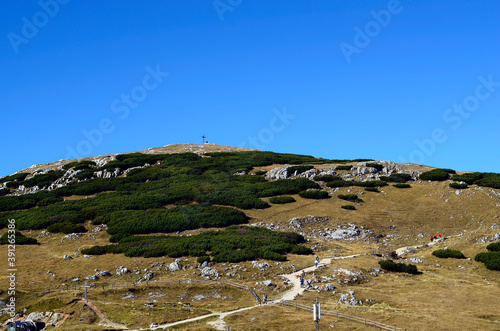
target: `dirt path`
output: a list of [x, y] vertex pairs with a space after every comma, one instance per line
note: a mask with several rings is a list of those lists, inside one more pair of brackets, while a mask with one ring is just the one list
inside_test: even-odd
[[[95, 304], [91, 302], [80, 301], [91, 308], [101, 320], [101, 325], [118, 329], [135, 331], [144, 330], [156, 330], [165, 329], [170, 327], [192, 322], [198, 321], [212, 317], [219, 317], [216, 321], [206, 323], [219, 330], [226, 330], [226, 323], [224, 322], [224, 318], [229, 315], [256, 308], [257, 307], [261, 307], [263, 305], [257, 305], [238, 309], [226, 312], [213, 312], [210, 314], [187, 319], [171, 323], [162, 324], [151, 328], [129, 329], [124, 325], [113, 322], [106, 318]], [[304, 292], [305, 288], [300, 286], [300, 276], [302, 273], [306, 273], [314, 271], [321, 267], [331, 264], [331, 260], [339, 260], [358, 257], [364, 254], [354, 254], [356, 255], [332, 257], [320, 260], [317, 267], [313, 265], [289, 274], [279, 275], [285, 278], [293, 285], [292, 288], [285, 292], [278, 298], [274, 300], [268, 300], [266, 304], [277, 304], [283, 301], [290, 301]]]
[[88, 300], [87, 301], [83, 300], [79, 300], [79, 303], [80, 302], [87, 306], [94, 311], [95, 314], [99, 317], [100, 321], [99, 325], [118, 329], [123, 330], [128, 330], [126, 326], [122, 324], [117, 323], [110, 320], [102, 313], [98, 306], [93, 303], [92, 301]]
[[414, 250], [419, 249], [423, 247], [427, 247], [435, 245], [443, 242], [447, 239], [451, 238], [452, 237], [457, 237], [455, 236], [447, 236], [449, 237], [444, 237], [436, 239], [428, 243], [424, 244], [417, 245], [413, 246], [409, 246], [401, 247], [395, 250], [396, 253], [398, 257], [399, 257], [405, 253], [407, 251], [405, 250], [416, 249]]

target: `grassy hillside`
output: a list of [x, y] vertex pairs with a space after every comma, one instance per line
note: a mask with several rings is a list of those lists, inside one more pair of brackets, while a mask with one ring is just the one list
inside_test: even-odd
[[[86, 321], [85, 329], [100, 330], [95, 316], [70, 300], [83, 296], [80, 287], [86, 279], [95, 286], [90, 293], [93, 299], [110, 318], [131, 327], [146, 327], [153, 322], [170, 321], [205, 314], [210, 310], [229, 310], [255, 303], [248, 292], [222, 285], [217, 295], [209, 291], [210, 286], [196, 283], [167, 288], [149, 284], [147, 288], [137, 287], [136, 299], [121, 299], [150, 274], [153, 281], [214, 280], [214, 276], [203, 275], [198, 259], [211, 261], [208, 266], [219, 274], [218, 279], [229, 279], [253, 288], [257, 294], [277, 298], [290, 287], [279, 275], [292, 272], [313, 264], [312, 254], [334, 259], [330, 265], [304, 275], [311, 285], [296, 301], [309, 306], [318, 297], [322, 307], [414, 330], [426, 329], [430, 325], [441, 330], [475, 329], [498, 330], [500, 322], [496, 301], [500, 292], [500, 272], [486, 267], [496, 265], [497, 245], [486, 247], [500, 239], [500, 196], [498, 174], [456, 173], [450, 169], [434, 169], [424, 166], [365, 160], [330, 160], [300, 155], [253, 151], [236, 152], [214, 146], [175, 146], [177, 154], [168, 149], [67, 161], [38, 167], [0, 179], [0, 242], [5, 241], [9, 220], [15, 219], [18, 238], [38, 245], [16, 246], [16, 254], [19, 307], [27, 307], [29, 311], [55, 311], [70, 314], [65, 325], [70, 329], [78, 330], [79, 320]], [[288, 321], [306, 328], [310, 325], [302, 321], [310, 314], [284, 306], [271, 306], [261, 311], [242, 312], [226, 318], [227, 325], [239, 330], [282, 329]], [[417, 265], [418, 274], [379, 272], [379, 261], [388, 258], [400, 263]], [[62, 290], [77, 285], [78, 291], [45, 294], [46, 302], [29, 296], [47, 288]], [[328, 320], [323, 321], [345, 330], [362, 330], [363, 326], [352, 322]], [[348, 290], [354, 290], [356, 298], [364, 304], [351, 306], [338, 301]], [[466, 258], [439, 258], [433, 251], [459, 250]], [[170, 308], [160, 303], [190, 302], [191, 309]], [[148, 293], [159, 293], [157, 308], [145, 308], [144, 304], [153, 300]], [[0, 298], [7, 299], [7, 282], [0, 281]], [[280, 326], [268, 323], [273, 313], [284, 319]], [[210, 330], [206, 323], [191, 324], [193, 330]], [[0, 260], [7, 260], [7, 246], [0, 246]], [[442, 233], [442, 240], [430, 243], [430, 236]], [[177, 262], [181, 270], [171, 271], [167, 266]], [[89, 278], [108, 269], [112, 275]], [[130, 273], [118, 274], [121, 266], [128, 268]], [[335, 290], [324, 290], [327, 283], [335, 285]], [[272, 286], [262, 285], [263, 280], [272, 280]], [[6, 271], [1, 270], [0, 279], [5, 279]], [[73, 259], [62, 259], [66, 253]], [[344, 209], [347, 203], [355, 208]]]

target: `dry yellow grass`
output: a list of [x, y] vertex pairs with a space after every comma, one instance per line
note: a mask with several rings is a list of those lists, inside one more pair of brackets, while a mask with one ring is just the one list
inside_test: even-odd
[[[500, 292], [500, 272], [487, 270], [482, 263], [473, 261], [475, 254], [485, 250], [486, 245], [480, 242], [481, 238], [500, 232], [499, 218], [500, 210], [499, 190], [473, 186], [457, 195], [456, 190], [449, 188], [448, 182], [414, 182], [411, 189], [398, 189], [391, 186], [382, 187], [380, 193], [365, 192], [359, 187], [341, 188], [336, 192], [330, 189], [331, 200], [310, 200], [294, 195], [297, 203], [274, 205], [269, 209], [245, 211], [252, 223], [265, 222], [285, 228], [292, 217], [323, 216], [331, 217], [328, 222], [307, 225], [303, 231], [354, 223], [384, 237], [350, 241], [328, 241], [313, 238], [307, 245], [321, 243], [320, 258], [358, 254], [367, 254], [356, 258], [335, 261], [328, 267], [306, 275], [306, 279], [323, 276], [336, 277], [331, 282], [337, 287], [336, 293], [307, 291], [296, 301], [310, 306], [317, 297], [325, 309], [333, 309], [345, 313], [413, 330], [435, 329], [440, 330], [500, 330], [500, 317], [498, 299]], [[53, 234], [39, 238], [40, 246], [16, 246], [18, 291], [37, 291], [47, 288], [61, 287], [62, 283], [82, 285], [82, 281], [72, 283], [71, 278], [82, 278], [95, 274], [94, 269], [114, 271], [120, 265], [141, 270], [141, 275], [130, 274], [120, 277], [101, 278], [97, 283], [130, 283], [137, 280], [154, 261], [169, 263], [175, 260], [170, 258], [128, 258], [122, 255], [108, 255], [85, 258], [79, 255], [72, 260], [63, 260], [63, 254], [74, 255], [81, 248], [108, 244], [109, 235], [104, 232], [82, 234], [81, 239], [61, 242], [62, 234]], [[209, 293], [209, 289], [201, 286], [141, 290], [135, 302], [119, 298], [126, 290], [100, 291], [94, 290], [91, 294], [104, 312], [118, 322], [133, 326], [142, 326], [150, 322], [170, 321], [205, 313], [211, 310], [225, 311], [239, 307], [250, 306], [255, 303], [248, 292], [231, 288], [222, 288], [221, 293], [229, 293], [234, 299], [225, 301], [214, 298], [193, 303], [193, 311], [185, 312], [164, 306], [149, 310], [144, 305], [151, 291], [166, 291], [165, 302], [173, 300], [187, 291], [189, 299], [198, 294]], [[228, 316], [224, 321], [235, 330], [303, 330], [314, 328], [311, 313], [288, 307], [268, 306]], [[238, 272], [235, 281], [255, 288], [259, 295], [267, 294], [270, 299], [276, 298], [285, 288], [279, 275], [312, 265], [314, 257], [290, 255], [288, 262], [273, 265], [260, 276], [255, 278], [256, 269], [248, 262], [238, 264], [247, 270]], [[433, 246], [423, 246], [414, 254], [426, 263], [416, 265], [422, 274], [413, 276], [389, 273], [373, 276], [368, 273], [377, 266], [380, 258], [371, 253], [387, 253], [400, 247], [426, 244], [433, 233], [440, 233], [450, 238]], [[45, 297], [47, 302], [36, 306], [34, 300], [25, 304], [32, 309], [50, 309], [74, 313], [65, 325], [65, 330], [80, 330], [80, 322], [85, 324], [84, 330], [101, 330], [91, 313], [76, 304], [66, 305], [75, 297], [73, 293], [57, 293]], [[431, 255], [432, 251], [444, 247], [461, 250], [470, 260], [439, 259]], [[362, 192], [363, 203], [356, 204], [356, 211], [339, 208], [347, 202], [335, 197], [340, 194]], [[361, 280], [340, 285], [336, 270], [340, 268], [364, 272]], [[198, 279], [191, 268], [176, 272], [160, 272], [156, 279]], [[339, 295], [355, 289], [356, 297], [365, 301], [362, 306], [347, 306], [338, 304]], [[321, 326], [333, 325], [339, 330], [364, 330], [364, 326], [343, 320], [333, 321], [324, 319]], [[203, 321], [175, 327], [176, 330], [213, 330]], [[270, 289], [255, 283], [269, 278], [279, 286]], [[6, 269], [0, 271], [0, 289], [6, 290]], [[0, 249], [0, 261], [6, 261], [7, 251], [4, 245]], [[52, 308], [50, 298], [60, 298], [60, 307]], [[37, 238], [41, 231], [30, 231], [23, 234]], [[222, 274], [227, 265], [215, 265]], [[429, 168], [412, 165], [422, 171]], [[190, 257], [189, 262], [195, 265], [195, 258]], [[320, 165], [325, 168], [332, 165]]]

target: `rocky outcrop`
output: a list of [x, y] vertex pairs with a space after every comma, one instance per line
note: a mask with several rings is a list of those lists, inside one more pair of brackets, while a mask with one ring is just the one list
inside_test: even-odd
[[266, 178], [272, 180], [285, 179], [290, 177], [290, 175], [287, 169], [288, 167], [286, 166], [284, 167], [279, 167], [269, 170], [266, 174]]
[[346, 294], [341, 294], [341, 296], [339, 300], [338, 301], [339, 304], [349, 305], [353, 306], [358, 305], [362, 305], [362, 301], [361, 300], [357, 300], [354, 295], [356, 291], [352, 290], [348, 290]]

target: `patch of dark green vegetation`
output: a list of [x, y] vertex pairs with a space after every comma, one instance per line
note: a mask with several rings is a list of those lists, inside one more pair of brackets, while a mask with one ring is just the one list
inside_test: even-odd
[[380, 192], [377, 187], [365, 187], [365, 191], [372, 192], [380, 193], [378, 192]]
[[38, 174], [29, 179], [22, 182], [22, 185], [29, 187], [37, 186], [42, 187], [50, 185], [54, 181], [58, 179], [62, 176], [64, 175], [65, 171], [59, 170], [52, 170], [44, 174]]
[[313, 178], [314, 181], [323, 181], [325, 182], [338, 181], [342, 180], [342, 178], [338, 176], [332, 175], [318, 175]]
[[340, 207], [347, 210], [356, 210], [355, 206], [353, 205], [344, 205]]
[[4, 188], [5, 189], [0, 189], [0, 196], [4, 196], [10, 193], [10, 189]]
[[378, 187], [385, 186], [388, 184], [384, 181], [380, 180], [373, 180], [375, 181], [371, 181], [357, 182], [359, 181], [352, 182], [355, 186], [366, 187]]
[[477, 254], [474, 259], [476, 261], [484, 263], [485, 267], [490, 270], [500, 270], [500, 251], [492, 251], [488, 252], [482, 252]]
[[354, 182], [353, 181], [337, 180], [333, 180], [335, 181], [328, 182], [327, 181], [326, 186], [332, 188], [343, 187], [347, 187], [354, 186]]
[[453, 182], [449, 184], [450, 187], [454, 189], [467, 189], [469, 186], [465, 183], [459, 183]]
[[449, 169], [434, 169], [420, 174], [419, 179], [421, 180], [440, 181], [444, 181], [449, 179], [450, 178], [450, 174], [455, 174], [457, 173], [453, 170]]
[[395, 173], [388, 176], [380, 176], [380, 179], [387, 182], [396, 183], [404, 183], [411, 180], [412, 179], [411, 175], [402, 173]]
[[82, 254], [99, 255], [110, 253], [122, 253], [129, 257], [136, 256], [152, 257], [167, 256], [174, 258], [184, 256], [206, 257], [210, 256], [214, 262], [237, 262], [253, 260], [259, 258], [278, 261], [286, 261], [286, 253], [299, 254], [312, 254], [312, 250], [299, 244], [305, 243], [305, 238], [298, 234], [287, 232], [276, 232], [263, 228], [255, 227], [232, 226], [220, 231], [209, 231], [193, 236], [128, 236], [122, 239], [115, 245], [97, 246], [82, 250]]
[[121, 210], [98, 216], [93, 220], [93, 224], [108, 224], [108, 233], [114, 235], [119, 233], [138, 234], [161, 233], [167, 233], [201, 228], [218, 227], [226, 227], [230, 225], [247, 223], [247, 216], [241, 211], [232, 208], [205, 204], [196, 204], [192, 205], [180, 206], [167, 209], [163, 208], [159, 209], [135, 210]]
[[370, 167], [375, 168], [378, 172], [383, 171], [381, 170], [385, 167], [381, 164], [375, 163], [368, 163], [367, 162], [366, 167]]
[[479, 186], [495, 188], [496, 189], [500, 189], [500, 174], [496, 173], [489, 173], [476, 172], [472, 173], [468, 173], [460, 175], [455, 175], [451, 178], [456, 181], [461, 181], [467, 183], [469, 186], [474, 184]]
[[293, 197], [289, 196], [280, 196], [276, 197], [272, 197], [268, 200], [272, 203], [275, 204], [283, 204], [296, 202], [296, 201]]
[[396, 263], [394, 261], [390, 260], [382, 260], [378, 262], [381, 268], [388, 271], [395, 272], [400, 272], [412, 274], [418, 274], [418, 271], [416, 266], [412, 264]]
[[22, 182], [29, 174], [27, 173], [18, 173], [16, 174], [15, 174], [3, 177], [0, 180], [1, 183], [12, 181]]
[[72, 168], [75, 170], [83, 170], [97, 166], [96, 165], [96, 163], [92, 161], [82, 160], [84, 161], [76, 162], [71, 162], [66, 164], [62, 167], [64, 170], [68, 170]]
[[440, 249], [432, 252], [432, 256], [433, 255], [439, 258], [447, 258], [464, 259], [465, 257], [465, 255], [461, 252], [459, 250], [447, 249]]
[[256, 171], [255, 174], [256, 175], [260, 176], [268, 174], [267, 173], [267, 171], [265, 170], [258, 170], [260, 171]]
[[200, 264], [202, 264], [206, 262], [211, 262], [210, 256], [201, 256], [197, 258], [197, 262]]
[[17, 245], [39, 245], [38, 241], [34, 238], [24, 236], [21, 232], [17, 231], [13, 232], [15, 233], [9, 232], [7, 232], [1, 236], [0, 237], [0, 245], [14, 244]]
[[80, 233], [87, 232], [87, 230], [83, 225], [75, 224], [67, 222], [60, 222], [49, 225], [46, 230], [52, 233], [62, 233], [66, 234], [75, 233]]
[[338, 165], [337, 167], [336, 165], [336, 170], [351, 170], [352, 166], [353, 165]]
[[359, 198], [357, 194], [339, 194], [337, 197], [340, 199], [353, 202], [363, 202], [363, 200]]
[[301, 165], [297, 166], [291, 166], [287, 168], [288, 173], [293, 175], [295, 174], [297, 175], [302, 173], [306, 171], [314, 168], [314, 166], [310, 165]]
[[321, 190], [309, 190], [305, 191], [302, 191], [298, 193], [300, 197], [310, 199], [325, 199], [329, 198], [329, 196], [328, 192]]
[[406, 183], [397, 183], [393, 185], [394, 187], [399, 188], [411, 188], [411, 185]]
[[497, 243], [491, 243], [488, 245], [487, 245], [486, 249], [490, 251], [500, 251], [500, 242], [495, 242]]

